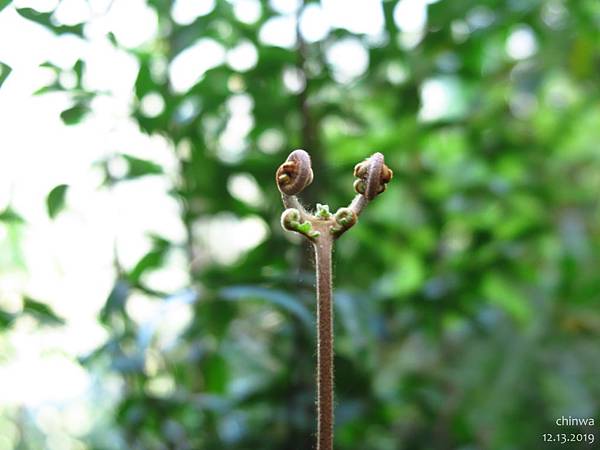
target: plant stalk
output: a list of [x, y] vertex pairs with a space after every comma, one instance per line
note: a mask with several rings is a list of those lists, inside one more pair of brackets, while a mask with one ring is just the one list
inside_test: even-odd
[[317, 288], [317, 414], [318, 418], [317, 429], [317, 450], [333, 450], [334, 403], [334, 370], [333, 347], [334, 340], [333, 333], [332, 276], [332, 255], [333, 239], [331, 235], [323, 235], [314, 242], [315, 252]]
[[357, 179], [354, 183], [354, 189], [358, 194], [348, 208], [340, 208], [332, 215], [327, 205], [318, 204], [314, 215], [306, 211], [295, 196], [313, 181], [310, 155], [305, 150], [297, 149], [292, 151], [284, 163], [280, 165], [276, 172], [276, 182], [286, 208], [281, 217], [281, 224], [284, 229], [302, 234], [313, 243], [315, 252], [317, 288], [317, 450], [333, 450], [334, 418], [334, 347], [332, 281], [332, 253], [334, 240], [340, 236], [355, 224], [364, 207], [377, 195], [385, 191], [387, 183], [391, 180], [393, 173], [384, 163], [384, 156], [380, 153], [375, 153], [355, 166], [354, 174]]

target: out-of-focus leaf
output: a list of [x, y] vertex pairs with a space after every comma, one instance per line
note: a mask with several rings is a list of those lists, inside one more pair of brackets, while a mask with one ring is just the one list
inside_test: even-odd
[[130, 293], [130, 285], [126, 281], [119, 279], [115, 284], [108, 297], [99, 315], [100, 321], [104, 324], [109, 324], [110, 318], [113, 314], [124, 311], [126, 301]]
[[280, 307], [296, 316], [304, 322], [307, 327], [312, 328], [314, 322], [310, 313], [300, 302], [297, 298], [279, 290], [265, 288], [253, 286], [233, 286], [227, 288], [221, 289], [220, 294], [223, 299], [234, 301], [259, 300], [264, 300]]
[[43, 303], [39, 302], [28, 297], [24, 297], [23, 313], [30, 315], [36, 319], [41, 323], [47, 325], [62, 325], [65, 323], [64, 319], [55, 314], [51, 308], [47, 305]]
[[150, 68], [148, 63], [144, 57], [140, 62], [140, 68], [138, 72], [137, 78], [135, 82], [135, 93], [138, 99], [142, 99], [145, 95], [157, 88], [153, 80]]
[[338, 377], [337, 384], [340, 390], [346, 394], [353, 395], [362, 395], [363, 397], [369, 392], [369, 376], [363, 365], [359, 361], [355, 360], [353, 361], [338, 354], [335, 359], [335, 365], [338, 371], [342, 376]]
[[3, 330], [10, 327], [14, 321], [16, 319], [17, 315], [7, 312], [3, 310], [0, 310], [0, 330]]
[[335, 293], [335, 300], [334, 304], [336, 314], [340, 321], [347, 336], [351, 339], [352, 345], [352, 350], [357, 352], [365, 348], [370, 339], [372, 339], [373, 332], [368, 321], [373, 317], [373, 306], [372, 302], [366, 302], [361, 299], [354, 296], [347, 292], [341, 291]]
[[228, 385], [229, 373], [226, 361], [220, 354], [213, 354], [201, 361], [201, 369], [203, 377], [204, 390], [213, 393], [224, 394]]
[[[1, 11], [9, 5], [12, 1], [13, 0], [0, 0], [0, 11]], [[1, 86], [1, 82], [0, 84]]]
[[80, 122], [90, 110], [89, 105], [85, 102], [78, 102], [73, 106], [63, 111], [60, 115], [61, 118], [66, 125], [74, 125]]
[[483, 286], [483, 290], [484, 294], [492, 304], [502, 309], [516, 320], [520, 322], [525, 322], [531, 317], [531, 309], [527, 298], [508, 280], [496, 273], [491, 273], [485, 279]]
[[33, 92], [33, 95], [36, 96], [45, 94], [53, 92], [63, 92], [65, 91], [64, 87], [59, 84], [61, 83], [55, 82], [54, 82], [49, 85], [40, 88]]
[[123, 155], [123, 158], [126, 160], [128, 167], [127, 173], [125, 177], [127, 179], [132, 179], [148, 175], [155, 175], [164, 173], [162, 167], [158, 164], [151, 161], [138, 158], [134, 157], [130, 155]]
[[119, 45], [115, 35], [111, 30], [107, 35], [107, 37], [109, 40], [113, 45], [113, 46], [118, 47]]
[[141, 277], [146, 271], [155, 269], [160, 267], [163, 263], [170, 246], [169, 242], [160, 238], [155, 238], [152, 250], [150, 251], [140, 259], [131, 271], [129, 275], [129, 279], [133, 285], [139, 283]]
[[220, 299], [204, 299], [197, 303], [195, 312], [196, 320], [193, 325], [188, 331], [188, 335], [201, 335], [212, 334], [218, 339], [222, 339], [225, 335], [231, 322], [236, 316], [236, 309], [235, 305], [228, 301], [223, 301]]
[[120, 351], [118, 343], [119, 339], [123, 336], [118, 335], [114, 336], [114, 335], [100, 346], [96, 348], [88, 354], [78, 357], [77, 359], [80, 364], [86, 366], [92, 365], [98, 361], [104, 356], [111, 358]]
[[85, 63], [82, 59], [78, 59], [74, 65], [73, 70], [77, 78], [77, 88], [81, 88], [83, 75], [83, 72], [85, 68]]
[[50, 218], [54, 218], [64, 209], [65, 203], [66, 194], [68, 189], [68, 185], [64, 184], [60, 184], [53, 188], [48, 195], [46, 201], [48, 214]]
[[385, 293], [389, 295], [403, 296], [415, 291], [421, 286], [424, 280], [425, 272], [422, 261], [417, 253], [406, 250], [396, 257], [397, 263], [395, 266], [396, 270], [394, 272], [388, 271], [388, 276], [383, 281], [382, 286]]
[[23, 223], [25, 222], [23, 218], [10, 207], [7, 207], [4, 211], [0, 212], [0, 222], [11, 223]]
[[46, 68], [53, 70], [57, 74], [61, 72], [61, 68], [55, 64], [49, 61], [45, 61], [39, 65], [39, 67]]
[[69, 25], [57, 25], [53, 19], [53, 12], [46, 13], [37, 11], [31, 8], [16, 8], [17, 12], [23, 17], [41, 25], [48, 29], [57, 35], [68, 34], [74, 34], [83, 37], [83, 24]]
[[12, 71], [12, 68], [6, 64], [0, 62], [0, 87], [2, 86], [4, 82]]

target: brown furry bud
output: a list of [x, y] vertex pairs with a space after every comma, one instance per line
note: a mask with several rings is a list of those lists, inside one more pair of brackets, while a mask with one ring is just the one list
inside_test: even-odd
[[313, 177], [313, 172], [311, 166], [310, 156], [303, 150], [294, 150], [288, 157], [286, 161], [278, 169], [276, 173], [276, 181], [279, 191], [287, 195], [295, 195], [299, 193], [312, 183]]

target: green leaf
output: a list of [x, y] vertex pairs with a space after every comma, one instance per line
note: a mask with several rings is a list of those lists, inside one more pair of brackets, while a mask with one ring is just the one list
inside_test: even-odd
[[82, 85], [83, 74], [85, 67], [85, 63], [82, 59], [78, 59], [74, 65], [73, 67], [73, 71], [74, 71], [77, 77], [77, 87], [81, 89]]
[[126, 161], [128, 165], [128, 170], [125, 179], [133, 179], [148, 175], [153, 175], [162, 174], [163, 170], [161, 166], [151, 161], [138, 158], [128, 155], [123, 155], [123, 157]]
[[111, 30], [109, 33], [108, 31], [107, 37], [114, 47], [119, 47], [119, 45], [115, 35]]
[[24, 297], [23, 313], [30, 315], [41, 323], [47, 325], [62, 325], [65, 323], [64, 319], [56, 315], [53, 311], [49, 306], [45, 304], [32, 299], [28, 297]]
[[140, 68], [138, 72], [137, 78], [135, 82], [135, 93], [137, 98], [141, 99], [148, 93], [156, 89], [157, 88], [152, 78], [152, 74], [149, 63], [147, 62], [147, 58], [142, 58], [140, 61]]
[[99, 315], [100, 321], [104, 324], [108, 324], [111, 316], [118, 312], [123, 312], [125, 308], [125, 304], [130, 292], [130, 285], [125, 281], [121, 279], [117, 280], [106, 301]]
[[53, 70], [56, 74], [59, 74], [61, 72], [61, 68], [55, 64], [49, 61], [45, 61], [39, 65], [39, 67], [46, 68]]
[[1, 222], [10, 223], [23, 223], [25, 222], [23, 218], [10, 207], [7, 207], [4, 211], [0, 212], [0, 220]]
[[9, 75], [11, 73], [12, 69], [11, 67], [1, 62], [0, 63], [0, 87], [1, 87], [6, 79]]
[[47, 209], [49, 217], [53, 219], [64, 209], [65, 203], [65, 198], [68, 187], [69, 186], [65, 184], [61, 184], [53, 188], [48, 195], [46, 201], [47, 205]]
[[134, 285], [138, 284], [143, 274], [148, 271], [156, 269], [162, 266], [168, 251], [170, 248], [170, 242], [157, 236], [153, 236], [153, 248], [139, 260], [129, 274], [129, 281]]
[[43, 13], [44, 12], [39, 12], [31, 8], [17, 8], [16, 11], [23, 17], [45, 27], [57, 35], [68, 34], [74, 34], [83, 38], [83, 23], [72, 25], [58, 25], [52, 20], [53, 12]]
[[84, 117], [90, 110], [89, 105], [86, 103], [80, 102], [69, 108], [63, 111], [60, 115], [61, 118], [66, 125], [74, 125], [80, 122]]
[[13, 0], [0, 0], [0, 12], [9, 5], [12, 1]]
[[34, 91], [32, 95], [37, 96], [53, 92], [63, 92], [66, 90], [56, 81], [50, 84], [51, 85], [44, 86], [35, 91]]
[[10, 313], [3, 310], [0, 310], [0, 330], [3, 330], [9, 328], [13, 323], [17, 317], [17, 315], [15, 314]]

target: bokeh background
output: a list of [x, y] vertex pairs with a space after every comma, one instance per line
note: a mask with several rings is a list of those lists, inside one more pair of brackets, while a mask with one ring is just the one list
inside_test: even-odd
[[[311, 151], [316, 178], [303, 199], [337, 208], [352, 199], [352, 166], [374, 151], [383, 152], [395, 175], [386, 193], [371, 204], [356, 226], [338, 242], [335, 255], [336, 368], [336, 446], [337, 450], [454, 449], [545, 449], [541, 434], [595, 429], [555, 427], [559, 416], [600, 418], [600, 260], [600, 3], [596, 0], [385, 0], [271, 0], [0, 0], [0, 449], [67, 450], [161, 449], [306, 450], [314, 442], [314, 281], [311, 250], [277, 224], [282, 210], [273, 172], [293, 148]], [[559, 448], [592, 448], [587, 444], [570, 443]]]

